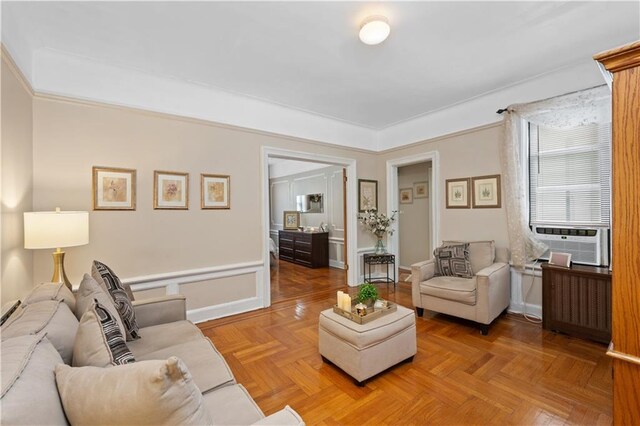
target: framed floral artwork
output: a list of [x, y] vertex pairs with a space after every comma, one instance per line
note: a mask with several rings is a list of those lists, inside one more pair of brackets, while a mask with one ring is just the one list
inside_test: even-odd
[[487, 176], [472, 177], [473, 204], [473, 208], [501, 208], [501, 188], [500, 175], [489, 175]]
[[230, 209], [230, 175], [205, 174], [201, 174], [201, 209]]
[[412, 204], [413, 202], [413, 189], [411, 188], [401, 188], [400, 191], [399, 196], [399, 200], [400, 204]]
[[413, 192], [414, 198], [418, 199], [419, 198], [428, 198], [428, 182], [424, 181], [426, 182], [418, 182], [413, 184]]
[[284, 211], [283, 216], [284, 214], [283, 221], [283, 229], [288, 230], [298, 229], [300, 225], [300, 213], [297, 211]]
[[92, 175], [93, 197], [93, 210], [136, 210], [136, 169], [115, 168], [94, 166]]
[[189, 174], [185, 173], [168, 171], [154, 171], [154, 209], [178, 209], [187, 210], [189, 199]]
[[359, 212], [363, 212], [366, 210], [377, 209], [378, 205], [378, 181], [374, 180], [358, 179], [358, 188]]
[[469, 192], [470, 178], [461, 178], [457, 179], [446, 179], [446, 208], [460, 208], [465, 209], [470, 208], [470, 201]]

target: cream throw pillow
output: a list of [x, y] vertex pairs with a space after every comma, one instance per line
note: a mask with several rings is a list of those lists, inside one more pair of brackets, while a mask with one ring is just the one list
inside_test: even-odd
[[203, 397], [183, 362], [174, 356], [166, 360], [157, 360], [143, 361], [109, 368], [89, 367], [72, 367], [61, 364], [56, 366], [55, 373], [58, 390], [69, 422], [74, 425], [212, 425], [212, 419], [203, 405]]
[[48, 300], [63, 300], [69, 307], [72, 312], [75, 312], [76, 302], [75, 297], [72, 292], [62, 283], [42, 283], [34, 288], [27, 297], [23, 300], [23, 304], [27, 305], [41, 301]]

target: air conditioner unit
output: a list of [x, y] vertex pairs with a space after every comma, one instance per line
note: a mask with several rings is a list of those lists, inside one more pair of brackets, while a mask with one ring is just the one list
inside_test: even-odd
[[567, 228], [541, 226], [534, 226], [534, 232], [537, 238], [549, 246], [549, 249], [539, 258], [543, 260], [548, 260], [550, 251], [559, 252], [571, 253], [573, 262], [581, 264], [600, 266], [609, 266], [609, 249], [608, 245], [609, 239], [609, 229], [601, 229]]

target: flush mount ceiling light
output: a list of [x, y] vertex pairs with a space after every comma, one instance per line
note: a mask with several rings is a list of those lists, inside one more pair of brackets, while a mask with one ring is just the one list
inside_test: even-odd
[[362, 24], [359, 34], [359, 37], [362, 42], [368, 45], [376, 45], [382, 43], [388, 36], [390, 32], [390, 27], [387, 18], [383, 16], [377, 15], [368, 17]]

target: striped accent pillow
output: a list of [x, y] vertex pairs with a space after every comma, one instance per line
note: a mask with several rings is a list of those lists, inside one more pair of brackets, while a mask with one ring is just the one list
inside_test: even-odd
[[121, 333], [116, 320], [109, 312], [96, 301], [95, 300], [94, 309], [99, 321], [110, 352], [111, 352], [114, 365], [122, 365], [135, 362], [135, 359], [132, 353], [127, 346], [124, 337]]
[[139, 330], [131, 300], [120, 280], [108, 266], [101, 262], [94, 260], [92, 270], [92, 276], [101, 286], [107, 290], [113, 300], [117, 310], [125, 326], [127, 341], [138, 339], [140, 337]]
[[435, 276], [451, 276], [463, 278], [472, 278], [473, 274], [469, 257], [469, 243], [439, 247], [434, 250], [435, 264]]
[[102, 368], [117, 365], [122, 365], [135, 362], [135, 358], [127, 346], [122, 331], [116, 320], [117, 313], [112, 313], [95, 298], [91, 305], [82, 316], [77, 332], [73, 349], [73, 358], [72, 365], [78, 367], [93, 366]]

